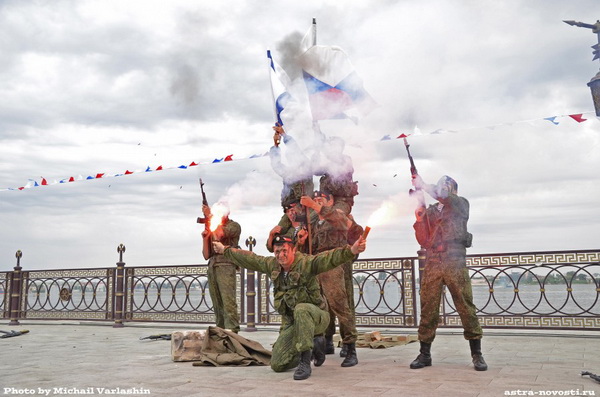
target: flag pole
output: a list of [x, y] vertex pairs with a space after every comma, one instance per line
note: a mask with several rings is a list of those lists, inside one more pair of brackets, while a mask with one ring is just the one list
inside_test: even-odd
[[276, 124], [278, 121], [276, 102], [272, 78], [272, 74], [271, 69], [275, 70], [274, 69], [274, 66], [270, 50], [268, 48], [267, 50], [267, 57], [269, 61], [268, 65], [269, 81], [271, 89], [272, 102], [272, 106], [274, 117]]

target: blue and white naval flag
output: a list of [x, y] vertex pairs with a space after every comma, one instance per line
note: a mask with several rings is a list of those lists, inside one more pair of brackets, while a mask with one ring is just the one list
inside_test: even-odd
[[276, 120], [280, 125], [284, 125], [281, 118], [281, 114], [291, 97], [287, 89], [291, 86], [291, 80], [285, 71], [272, 58], [270, 50], [267, 50], [267, 56], [269, 61], [270, 79], [273, 98], [274, 110]]

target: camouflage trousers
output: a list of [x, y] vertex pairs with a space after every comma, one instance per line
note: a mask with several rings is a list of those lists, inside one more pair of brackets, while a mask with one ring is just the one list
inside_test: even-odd
[[297, 366], [299, 362], [299, 353], [313, 349], [313, 337], [324, 333], [329, 323], [329, 313], [315, 305], [308, 303], [300, 303], [295, 306], [293, 315], [293, 319], [283, 319], [279, 335], [273, 347], [271, 362], [271, 368], [276, 372], [282, 372]]
[[452, 297], [453, 302], [460, 317], [464, 331], [464, 336], [466, 340], [482, 338], [482, 329], [476, 315], [476, 308], [473, 302], [472, 288], [464, 255], [454, 254], [449, 249], [449, 252], [439, 253], [433, 253], [428, 256], [422, 276], [420, 296], [421, 304], [421, 314], [418, 333], [419, 340], [426, 343], [432, 343], [435, 337], [439, 321], [439, 311], [444, 284], [446, 285]]
[[[321, 289], [327, 300], [331, 317], [336, 316], [338, 320], [342, 342], [346, 344], [356, 343], [358, 335], [355, 322], [355, 313], [352, 295], [352, 304], [349, 298], [349, 293], [353, 295], [353, 289], [349, 290], [347, 286], [347, 281], [345, 277], [345, 265], [341, 265], [331, 270], [320, 274], [317, 277], [321, 286]], [[326, 335], [331, 336], [335, 331], [335, 327], [329, 326]]]
[[[344, 281], [347, 294], [348, 302], [348, 306], [355, 316], [354, 284], [353, 282], [352, 269], [352, 262], [342, 265], [344, 272]], [[326, 334], [327, 336], [331, 336], [335, 334], [335, 321], [336, 317], [335, 317], [334, 313], [330, 312], [330, 323], [327, 329]]]
[[237, 308], [236, 293], [236, 266], [228, 263], [220, 263], [216, 265], [209, 265], [207, 273], [208, 277], [209, 291], [215, 313], [216, 323], [218, 327], [231, 330], [236, 333], [240, 331], [239, 320], [239, 316]]

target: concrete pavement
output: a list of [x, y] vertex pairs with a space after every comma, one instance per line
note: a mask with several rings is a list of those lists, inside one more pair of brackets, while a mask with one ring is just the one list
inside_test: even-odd
[[[0, 396], [140, 395], [161, 396], [353, 396], [436, 396], [577, 395], [600, 395], [600, 383], [579, 374], [584, 370], [600, 375], [600, 331], [577, 332], [505, 331], [484, 330], [483, 352], [490, 369], [485, 372], [474, 372], [470, 359], [468, 342], [463, 339], [461, 330], [440, 330], [432, 348], [433, 366], [412, 371], [408, 366], [418, 353], [418, 343], [383, 349], [357, 348], [359, 365], [349, 368], [340, 368], [341, 358], [337, 355], [328, 355], [323, 367], [313, 368], [312, 377], [304, 381], [293, 381], [293, 372], [275, 373], [268, 367], [195, 367], [190, 363], [176, 363], [171, 361], [169, 341], [140, 341], [139, 337], [185, 329], [206, 330], [206, 325], [172, 324], [127, 324], [124, 328], [116, 329], [109, 323], [51, 321], [22, 321], [19, 327], [0, 326], [5, 331], [28, 329], [30, 333], [19, 337], [0, 339]], [[242, 336], [257, 341], [269, 350], [277, 335], [277, 328], [261, 328], [256, 332], [240, 332]], [[383, 334], [416, 334], [415, 330], [360, 329], [359, 332], [378, 330]]]

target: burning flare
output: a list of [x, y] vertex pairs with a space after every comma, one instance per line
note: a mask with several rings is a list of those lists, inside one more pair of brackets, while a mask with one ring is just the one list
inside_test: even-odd
[[229, 215], [229, 210], [228, 206], [222, 203], [217, 203], [211, 207], [211, 220], [210, 229], [213, 233], [219, 226], [223, 224], [223, 219]]
[[394, 203], [390, 201], [384, 201], [381, 205], [376, 211], [371, 214], [367, 223], [370, 225], [375, 226], [383, 225], [392, 221], [394, 216], [397, 212], [396, 208]]

